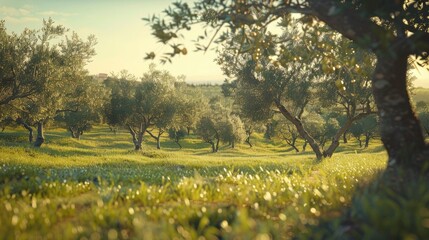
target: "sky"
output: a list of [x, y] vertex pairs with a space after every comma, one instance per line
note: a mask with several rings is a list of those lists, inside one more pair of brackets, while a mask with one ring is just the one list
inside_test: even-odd
[[[86, 37], [92, 34], [98, 39], [95, 48], [97, 54], [87, 66], [88, 71], [92, 74], [118, 72], [124, 69], [137, 77], [141, 77], [143, 73], [147, 71], [149, 65], [152, 61], [144, 60], [146, 53], [154, 51], [158, 55], [170, 50], [168, 46], [162, 46], [151, 34], [150, 27], [141, 19], [154, 14], [159, 14], [175, 0], [0, 0], [0, 18], [6, 21], [6, 28], [11, 32], [21, 33], [24, 28], [41, 29], [43, 19], [51, 18], [57, 23], [75, 32], [82, 37]], [[176, 76], [185, 75], [188, 82], [199, 83], [206, 83], [211, 82], [220, 83], [225, 79], [219, 66], [215, 63], [216, 55], [215, 51], [201, 52], [193, 52], [193, 42], [187, 41], [185, 46], [188, 50], [188, 55], [174, 58], [172, 64], [161, 65], [157, 59], [153, 62], [157, 64], [159, 69], [164, 69]], [[429, 72], [423, 68], [413, 72], [417, 79], [414, 83], [415, 86], [429, 87]], [[192, 36], [189, 40], [194, 39]]]

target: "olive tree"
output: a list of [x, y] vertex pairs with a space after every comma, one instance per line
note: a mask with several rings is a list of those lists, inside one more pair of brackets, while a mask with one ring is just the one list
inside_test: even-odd
[[175, 142], [179, 147], [181, 149], [182, 149], [182, 145], [180, 144], [180, 140], [184, 139], [188, 132], [187, 131], [185, 128], [179, 128], [173, 127], [168, 130], [168, 134], [169, 138]]
[[163, 134], [168, 131], [169, 128], [174, 124], [173, 122], [176, 114], [178, 114], [178, 110], [176, 100], [172, 95], [168, 96], [164, 96], [167, 98], [163, 100], [162, 104], [158, 105], [159, 109], [157, 110], [160, 112], [154, 121], [154, 128], [152, 129], [149, 128], [145, 130], [150, 136], [156, 140], [157, 145], [157, 149], [161, 149], [160, 139]]
[[[14, 34], [5, 36], [3, 22], [0, 27], [2, 41], [6, 37], [7, 42], [2, 47], [0, 54], [4, 55], [1, 74], [1, 81], [6, 81], [0, 85], [1, 96], [0, 105], [8, 104], [14, 107], [16, 115], [26, 115], [30, 121], [37, 125], [37, 137], [34, 143], [34, 147], [40, 147], [44, 142], [44, 124], [62, 112], [69, 111], [77, 111], [79, 103], [74, 100], [79, 93], [78, 87], [88, 74], [84, 67], [95, 53], [94, 48], [96, 41], [92, 35], [86, 40], [81, 39], [76, 33], [68, 34], [66, 29], [60, 25], [56, 25], [53, 20], [44, 20], [42, 30], [24, 30], [20, 36]], [[23, 121], [20, 121], [24, 126], [29, 125]]]
[[[378, 120], [376, 116], [372, 115], [371, 115], [354, 123], [350, 130], [351, 134], [358, 140], [360, 148], [361, 147], [368, 148], [370, 140], [377, 133], [378, 129]], [[362, 136], [366, 137], [365, 138], [364, 140], [365, 144], [363, 146], [362, 141]]]
[[219, 147], [220, 137], [219, 129], [217, 127], [214, 121], [209, 117], [205, 116], [201, 118], [197, 124], [196, 129], [196, 134], [201, 137], [203, 141], [211, 145], [213, 153], [218, 151]]
[[[304, 33], [295, 28], [289, 27], [280, 39], [283, 45], [277, 59], [273, 61], [269, 59], [270, 51], [274, 51], [271, 46], [267, 46], [255, 54], [251, 55], [242, 53], [240, 58], [234, 58], [235, 51], [224, 51], [219, 60], [224, 66], [225, 73], [236, 76], [236, 99], [245, 115], [254, 115], [267, 118], [271, 115], [260, 111], [276, 111], [293, 124], [299, 134], [311, 147], [318, 159], [331, 156], [339, 145], [339, 140], [350, 127], [353, 122], [367, 115], [374, 113], [366, 74], [366, 70], [372, 66], [371, 56], [360, 52], [362, 60], [358, 61], [363, 67], [356, 66], [356, 62], [346, 62], [344, 59], [359, 51], [348, 41], [335, 34], [323, 33], [326, 29], [322, 27], [308, 30]], [[333, 123], [334, 119], [327, 121], [327, 131], [318, 139], [310, 133], [301, 118], [305, 111], [315, 111], [310, 109], [310, 105], [330, 111], [335, 110], [344, 112], [346, 119], [341, 126]], [[313, 49], [308, 47], [305, 42], [295, 40], [299, 37], [320, 40], [321, 49]], [[337, 64], [329, 70], [324, 70], [320, 63], [326, 58], [330, 58], [330, 64]], [[349, 90], [347, 93], [345, 83], [350, 82]], [[329, 147], [325, 149], [324, 145], [330, 140]], [[323, 50], [330, 51], [326, 55]], [[238, 35], [237, 40], [243, 37]], [[340, 66], [336, 61], [342, 62]], [[336, 110], [331, 106], [336, 105]], [[333, 81], [337, 84], [329, 84]], [[342, 45], [336, 48], [332, 47]]]
[[[291, 14], [297, 13], [302, 14], [297, 16], [305, 26], [311, 27], [315, 24], [322, 23], [327, 25], [334, 31], [351, 40], [361, 48], [366, 49], [374, 53], [376, 57], [376, 66], [371, 78], [371, 86], [375, 102], [379, 113], [381, 138], [388, 154], [388, 166], [394, 168], [409, 168], [419, 171], [429, 169], [422, 167], [428, 164], [429, 147], [425, 143], [420, 124], [410, 103], [410, 98], [407, 89], [407, 71], [409, 60], [413, 60], [418, 64], [425, 67], [429, 67], [429, 4], [425, 1], [400, 1], [378, 0], [346, 1], [331, 0], [251, 1], [242, 0], [236, 1], [212, 0], [214, 1], [198, 0], [191, 7], [186, 3], [175, 3], [172, 7], [165, 11], [163, 16], [147, 18], [152, 27], [154, 36], [163, 43], [172, 45], [173, 52], [163, 56], [167, 61], [179, 54], [186, 54], [186, 49], [177, 41], [183, 30], [189, 30], [195, 24], [204, 23], [206, 28], [200, 39], [207, 35], [211, 39], [207, 44], [197, 45], [197, 49], [208, 50], [211, 43], [231, 40], [231, 33], [239, 31], [248, 36], [256, 34], [250, 48], [243, 49], [237, 53], [248, 52], [254, 54], [262, 43], [267, 41], [263, 36], [263, 31], [256, 31], [277, 23], [277, 19], [287, 21]], [[212, 36], [206, 33], [208, 27], [214, 30]], [[148, 54], [147, 58], [153, 58], [157, 55], [153, 52]]]
[[204, 142], [209, 143], [212, 147], [212, 152], [216, 152], [219, 150], [219, 146], [220, 142], [228, 143], [233, 149], [236, 143], [239, 143], [245, 140], [246, 132], [243, 123], [238, 115], [234, 114], [232, 111], [231, 106], [225, 107], [221, 102], [221, 96], [217, 96], [210, 99], [207, 107], [205, 107], [206, 111], [203, 113], [202, 117], [199, 121], [196, 128], [196, 134], [201, 137]]
[[[106, 114], [109, 124], [113, 126], [121, 126], [126, 127], [131, 135], [135, 150], [141, 150], [144, 136], [147, 132], [157, 139], [157, 146], [160, 147], [160, 138], [176, 113], [175, 88], [175, 79], [171, 74], [166, 71], [157, 70], [155, 66], [151, 65], [148, 72], [144, 74], [140, 81], [121, 79], [111, 79], [105, 83], [111, 87], [110, 103], [106, 106]], [[152, 131], [152, 127], [157, 128], [156, 136]]]
[[91, 130], [93, 125], [102, 121], [102, 113], [104, 106], [106, 102], [107, 94], [106, 89], [99, 83], [94, 81], [90, 78], [86, 78], [77, 88], [75, 94], [74, 101], [69, 103], [70, 104], [77, 106], [76, 111], [66, 111], [60, 114], [56, 119], [64, 123], [66, 128], [70, 131], [72, 138], [80, 139], [81, 135], [86, 131]]
[[291, 122], [286, 119], [282, 117], [280, 117], [275, 125], [276, 131], [275, 129], [276, 136], [283, 140], [298, 153], [300, 151], [299, 150], [296, 144], [297, 144], [297, 140], [299, 139], [299, 134], [295, 127]]
[[231, 114], [224, 119], [219, 123], [220, 135], [222, 141], [230, 144], [231, 148], [235, 148], [235, 144], [243, 142], [243, 140], [245, 140], [246, 135], [246, 131], [244, 127], [244, 125], [239, 116]]
[[[43, 75], [43, 71], [45, 71], [50, 58], [48, 54], [41, 54], [48, 52], [47, 45], [52, 38], [62, 35], [65, 29], [61, 27], [55, 27], [47, 28], [40, 36], [39, 33], [41, 31], [26, 29], [20, 34], [14, 33], [9, 34], [5, 26], [5, 21], [1, 19], [0, 24], [0, 108], [4, 105], [12, 103], [17, 100], [26, 98], [43, 91], [43, 86], [46, 80]], [[50, 20], [43, 22], [45, 26], [52, 26]]]
[[110, 128], [116, 130], [118, 127], [125, 126], [124, 124], [128, 119], [133, 107], [133, 98], [135, 93], [135, 89], [138, 83], [137, 81], [133, 81], [125, 79], [118, 79], [110, 77], [104, 80], [104, 84], [108, 92], [108, 100], [104, 108], [104, 113], [106, 121]]

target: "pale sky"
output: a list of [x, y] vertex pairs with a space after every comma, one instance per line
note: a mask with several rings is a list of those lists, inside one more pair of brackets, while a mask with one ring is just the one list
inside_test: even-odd
[[[79, 36], [84, 37], [92, 34], [96, 36], [98, 43], [95, 47], [97, 54], [88, 65], [87, 68], [91, 74], [118, 72], [124, 68], [137, 77], [141, 77], [144, 72], [146, 72], [151, 61], [143, 60], [145, 53], [154, 51], [157, 55], [170, 50], [168, 46], [156, 43], [156, 39], [152, 35], [149, 27], [141, 18], [154, 14], [158, 14], [171, 4], [174, 0], [0, 0], [0, 19], [6, 20], [6, 26], [9, 31], [20, 33], [26, 27], [33, 29], [39, 29], [42, 25], [42, 20], [51, 17], [56, 23], [61, 24], [73, 31], [77, 32]], [[225, 79], [219, 67], [215, 62], [216, 54], [213, 50], [206, 53], [193, 51], [193, 44], [189, 41], [186, 46], [188, 50], [188, 55], [174, 58], [172, 64], [161, 65], [157, 59], [153, 62], [161, 69], [169, 70], [174, 76], [185, 75], [188, 82], [221, 82]], [[423, 69], [415, 74], [418, 79], [415, 83], [415, 86], [429, 87], [429, 72]]]

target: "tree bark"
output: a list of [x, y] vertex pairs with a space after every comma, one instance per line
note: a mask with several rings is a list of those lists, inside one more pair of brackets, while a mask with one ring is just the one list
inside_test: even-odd
[[310, 146], [316, 155], [316, 158], [320, 160], [323, 156], [322, 152], [320, 148], [320, 147], [315, 140], [305, 129], [300, 119], [293, 117], [291, 113], [277, 100], [275, 100], [275, 103], [277, 107], [285, 118], [289, 120], [292, 124], [294, 124], [297, 130], [301, 137], [305, 139], [308, 144], [310, 144]]
[[295, 153], [299, 153], [299, 149], [294, 145], [296, 144], [288, 144], [297, 152]]
[[296, 146], [296, 142], [297, 138], [296, 136], [292, 136], [292, 139], [288, 139], [288, 138], [284, 136], [285, 137], [283, 137], [287, 144], [293, 148], [296, 152], [297, 154], [299, 151], [299, 150]]
[[364, 148], [368, 148], [370, 139], [371, 138], [371, 134], [370, 133], [366, 133], [365, 136], [365, 143]]
[[296, 146], [296, 141], [298, 137], [299, 136], [295, 136], [295, 134], [292, 138], [291, 146], [292, 146], [298, 154], [299, 150]]
[[156, 140], [157, 144], [157, 149], [161, 149], [160, 140], [161, 135], [165, 132], [161, 129], [159, 129], [158, 134], [159, 135], [154, 135], [151, 131], [147, 130], [146, 131], [150, 136]]
[[161, 149], [160, 140], [159, 136], [157, 139], [157, 149]]
[[253, 146], [250, 141], [250, 139], [252, 132], [253, 132], [251, 127], [247, 129], [246, 132], [246, 136], [247, 134], [245, 141], [249, 146], [251, 149]]
[[266, 126], [266, 130], [264, 136], [264, 138], [268, 139], [266, 140], [271, 140], [271, 139], [272, 123], [268, 123], [264, 126]]
[[219, 144], [220, 140], [218, 135], [216, 132], [216, 141], [215, 152], [218, 152], [219, 148]]
[[175, 142], [179, 147], [181, 150], [182, 148], [182, 147], [180, 143], [179, 144], [179, 139], [177, 138], [176, 137]]
[[142, 132], [142, 126], [140, 127], [139, 132], [135, 133], [137, 132], [129, 125], [128, 126], [130, 133], [132, 136], [133, 143], [136, 151], [142, 150], [142, 146], [143, 136], [144, 132]]
[[69, 129], [69, 130], [71, 134], [72, 138], [79, 139], [80, 139], [80, 132], [78, 128], [77, 130], [70, 126]]
[[212, 148], [212, 153], [218, 152], [217, 151], [215, 145], [216, 144], [212, 141], [208, 141], [209, 145], [210, 143]]
[[360, 136], [356, 138], [358, 140], [360, 148], [362, 148], [362, 140], [360, 138]]
[[23, 127], [29, 131], [29, 142], [32, 143], [33, 141], [33, 128], [29, 125], [23, 120], [20, 118], [18, 118], [17, 121], [17, 123], [22, 125]]
[[247, 136], [246, 140], [245, 141], [249, 146], [251, 149], [253, 146], [250, 141], [250, 136]]
[[[407, 80], [406, 76], [409, 56], [423, 51], [427, 42], [420, 33], [408, 37], [404, 32], [386, 29], [354, 9], [343, 9], [341, 14], [330, 14], [335, 7], [336, 2], [329, 0], [310, 0], [309, 5], [317, 17], [332, 28], [361, 46], [372, 50], [377, 55], [377, 62], [372, 81], [373, 94], [379, 114], [381, 139], [388, 154], [388, 168], [398, 168], [413, 169], [417, 171], [429, 171], [425, 166], [429, 160], [429, 147], [425, 143], [420, 124], [411, 106], [409, 95], [407, 91]], [[399, 2], [395, 4], [403, 4]]]
[[339, 141], [341, 137], [342, 136], [346, 133], [348, 129], [352, 126], [353, 122], [354, 122], [367, 116], [371, 114], [373, 114], [376, 112], [371, 112], [368, 108], [368, 112], [361, 113], [351, 118], [347, 119], [346, 123], [339, 129], [333, 138], [331, 144], [325, 152], [324, 150], [324, 157], [331, 157], [336, 149], [339, 145]]
[[407, 89], [407, 85], [406, 76], [408, 55], [385, 50], [386, 52], [377, 53], [377, 63], [373, 78], [373, 83], [372, 85], [374, 98], [379, 111], [381, 139], [387, 151], [389, 157], [388, 162], [388, 167], [398, 167], [413, 168], [417, 170], [422, 169], [424, 163], [428, 160], [426, 150], [426, 157], [424, 156], [426, 147], [419, 122], [413, 111], [410, 102], [410, 98]]
[[37, 135], [35, 143], [34, 142], [34, 147], [41, 147], [41, 145], [45, 142], [44, 131], [44, 125], [43, 121], [39, 121], [38, 123], [37, 121]]
[[343, 134], [343, 141], [346, 145], [348, 142], [347, 135], [347, 131], [346, 130]]

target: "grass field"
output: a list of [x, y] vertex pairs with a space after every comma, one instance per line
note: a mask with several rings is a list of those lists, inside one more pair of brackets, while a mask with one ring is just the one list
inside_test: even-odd
[[[352, 204], [357, 195], [355, 191], [361, 192], [369, 191], [366, 185], [373, 181], [385, 167], [386, 157], [380, 142], [375, 141], [368, 149], [362, 150], [353, 142], [340, 148], [333, 158], [317, 163], [310, 151], [297, 154], [281, 143], [271, 143], [258, 136], [254, 141], [255, 147], [250, 149], [247, 145], [239, 145], [235, 150], [223, 145], [218, 153], [210, 153], [210, 146], [193, 137], [183, 140], [183, 149], [178, 149], [174, 143], [166, 139], [162, 142], [163, 150], [156, 150], [153, 141], [145, 142], [142, 152], [134, 152], [129, 133], [121, 132], [115, 135], [106, 128], [98, 127], [91, 132], [84, 134], [81, 140], [71, 139], [63, 129], [48, 130], [46, 144], [39, 149], [32, 148], [26, 141], [26, 131], [7, 129], [0, 136], [0, 236], [4, 239], [256, 239], [325, 238], [327, 233], [313, 228], [329, 219], [339, 218]], [[428, 198], [428, 187], [421, 193]], [[427, 233], [427, 228], [423, 225], [423, 233]], [[422, 202], [424, 208], [427, 202]]]

